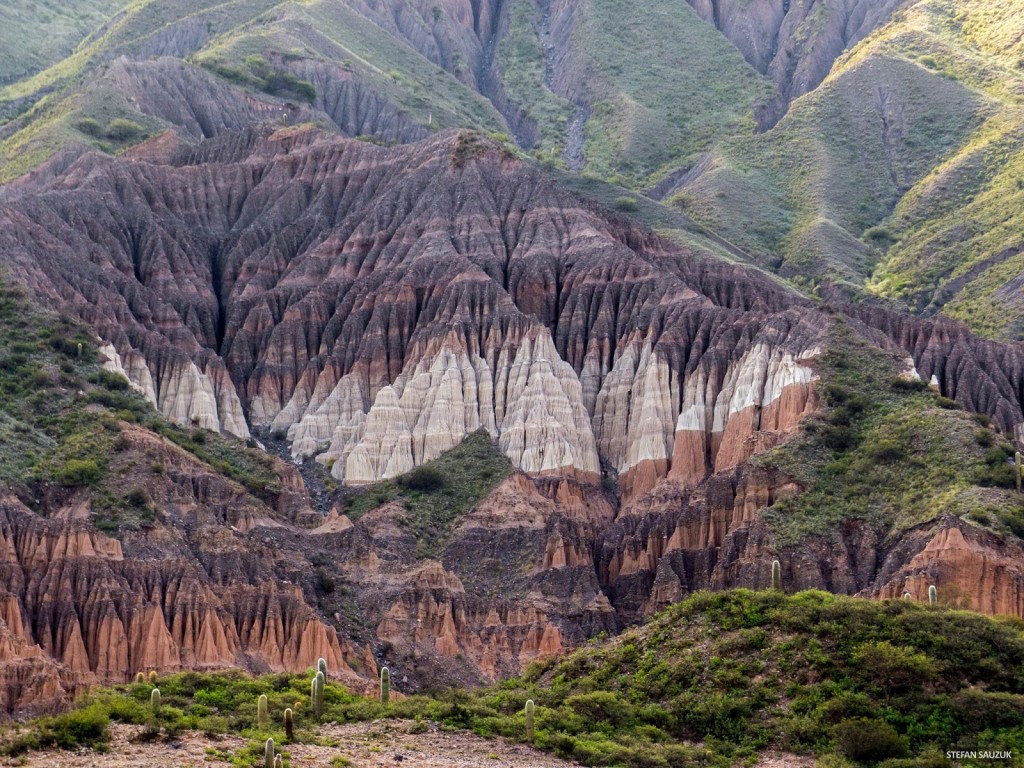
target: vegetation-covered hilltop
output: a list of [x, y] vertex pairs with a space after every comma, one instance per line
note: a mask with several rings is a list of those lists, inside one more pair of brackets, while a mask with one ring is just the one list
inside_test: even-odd
[[[587, 765], [647, 768], [744, 765], [764, 750], [827, 756], [821, 764], [836, 768], [856, 765], [913, 768], [953, 765], [942, 756], [947, 749], [1021, 751], [1024, 747], [1024, 623], [902, 601], [876, 602], [810, 591], [794, 594], [738, 590], [719, 594], [699, 593], [659, 614], [649, 624], [609, 641], [596, 641], [569, 656], [534, 665], [525, 675], [490, 689], [391, 698], [389, 703], [352, 694], [336, 682], [327, 682], [320, 717], [311, 712], [310, 674], [251, 678], [238, 673], [185, 673], [95, 692], [66, 714], [36, 720], [7, 734], [1, 750], [10, 755], [47, 747], [105, 747], [111, 722], [140, 724], [139, 740], [174, 739], [187, 730], [216, 734], [239, 734], [251, 740], [247, 748], [233, 752], [210, 749], [210, 762], [262, 766], [264, 739], [273, 738], [289, 766], [289, 741], [284, 729], [285, 708], [293, 710], [294, 742], [317, 741], [320, 724], [399, 718], [414, 719], [413, 733], [430, 721], [492, 737], [526, 741], [525, 702], [535, 701], [534, 746]], [[260, 695], [268, 696], [268, 725], [260, 728], [257, 705]], [[152, 688], [159, 687], [159, 708], [152, 707]]]

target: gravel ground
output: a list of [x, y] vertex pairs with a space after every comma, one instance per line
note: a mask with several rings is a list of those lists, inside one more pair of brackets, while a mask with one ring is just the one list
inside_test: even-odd
[[[500, 739], [486, 740], [465, 732], [451, 732], [432, 727], [425, 733], [409, 733], [411, 721], [378, 721], [371, 723], [322, 726], [320, 733], [321, 745], [285, 745], [293, 768], [336, 768], [345, 762], [331, 760], [341, 756], [354, 768], [561, 768], [577, 765], [531, 749], [522, 744], [508, 743]], [[247, 740], [236, 737], [213, 738], [199, 733], [187, 733], [175, 744], [138, 742], [133, 739], [141, 727], [114, 725], [110, 753], [54, 751], [30, 754], [5, 764], [43, 768], [227, 768], [226, 755], [244, 748]], [[815, 759], [791, 755], [765, 754], [754, 768], [814, 768]]]

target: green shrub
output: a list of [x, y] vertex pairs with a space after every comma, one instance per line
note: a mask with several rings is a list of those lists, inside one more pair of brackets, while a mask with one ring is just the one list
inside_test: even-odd
[[612, 204], [613, 209], [617, 211], [630, 213], [638, 211], [638, 206], [636, 202], [633, 198], [626, 196], [620, 196], [615, 198]]
[[835, 746], [839, 753], [855, 762], [868, 763], [876, 763], [886, 759], [906, 757], [909, 751], [906, 739], [898, 734], [894, 728], [884, 721], [866, 718], [859, 718], [844, 721], [835, 727], [834, 734]]
[[133, 140], [140, 136], [144, 130], [142, 126], [135, 122], [124, 118], [118, 118], [111, 121], [107, 126], [106, 135], [109, 139], [119, 142], [125, 142]]
[[444, 487], [446, 483], [445, 477], [437, 470], [428, 466], [421, 466], [398, 478], [396, 482], [401, 486], [409, 490], [428, 492], [436, 491]]
[[96, 120], [91, 118], [84, 118], [77, 121], [74, 125], [77, 130], [86, 135], [95, 138], [101, 138], [104, 134], [103, 125]]
[[893, 242], [893, 238], [889, 230], [881, 226], [875, 226], [866, 230], [863, 234], [863, 239], [879, 247], [884, 247]]
[[54, 479], [62, 485], [69, 487], [87, 486], [94, 485], [102, 479], [102, 471], [98, 463], [91, 459], [69, 459], [62, 465], [56, 468], [53, 472]]

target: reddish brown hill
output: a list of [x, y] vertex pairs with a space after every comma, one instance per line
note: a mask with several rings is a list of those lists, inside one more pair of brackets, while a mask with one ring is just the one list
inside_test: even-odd
[[[89, 526], [89, 496], [31, 511], [11, 497], [3, 502], [5, 634], [0, 640], [12, 708], [59, 699], [84, 682], [122, 678], [140, 668], [241, 664], [255, 668], [304, 668], [318, 656], [372, 673], [366, 647], [389, 662], [402, 685], [492, 677], [637, 619], [694, 588], [766, 584], [778, 546], [760, 511], [801, 488], [788, 475], [746, 461], [783, 441], [820, 402], [815, 367], [836, 316], [754, 271], [701, 258], [583, 200], [491, 142], [454, 131], [407, 147], [383, 148], [305, 128], [252, 128], [187, 147], [165, 137], [118, 159], [91, 153], [2, 190], [0, 263], [44, 302], [75, 314], [96, 329], [109, 362], [173, 422], [249, 437], [250, 431], [286, 437], [294, 458], [316, 457], [343, 484], [358, 485], [398, 476], [484, 429], [518, 470], [460, 519], [437, 560], [423, 560], [398, 504], [382, 504], [353, 524], [336, 513], [321, 523], [306, 505], [296, 470], [279, 462], [283, 499], [262, 502], [142, 429], [130, 438], [174, 467], [151, 491], [160, 516], [153, 528], [106, 538]], [[938, 518], [891, 542], [879, 528], [851, 522], [832, 540], [811, 540], [785, 551], [787, 584], [890, 595], [950, 567], [958, 593], [981, 610], [1021, 614], [1021, 548], [951, 516]], [[844, 308], [849, 325], [969, 408], [988, 414], [1009, 435], [1023, 422], [1020, 347], [983, 343], [947, 321], [911, 321], [881, 310]], [[338, 590], [329, 600], [314, 574], [319, 566]]]

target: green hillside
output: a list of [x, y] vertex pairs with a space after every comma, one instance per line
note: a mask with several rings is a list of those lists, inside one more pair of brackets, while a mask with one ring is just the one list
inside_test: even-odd
[[698, 221], [749, 252], [757, 261], [810, 290], [825, 279], [901, 301], [918, 310], [942, 310], [993, 336], [1024, 334], [1018, 291], [1011, 288], [1024, 266], [1019, 244], [1024, 230], [1024, 67], [1024, 12], [1016, 1], [924, 0], [913, 5], [838, 61], [831, 75], [817, 90], [796, 101], [787, 116], [770, 132], [752, 137], [736, 136], [723, 140], [673, 201]]
[[127, 4], [127, 0], [77, 0], [71, 3], [60, 0], [9, 0], [0, 6], [0, 85], [28, 76], [46, 68], [68, 55], [84, 40], [112, 18], [121, 7]]
[[958, 404], [929, 390], [924, 383], [900, 377], [904, 363], [897, 356], [885, 353], [856, 334], [850, 326], [837, 318], [830, 333], [827, 351], [817, 361], [823, 410], [805, 420], [801, 434], [755, 459], [756, 464], [777, 467], [796, 479], [806, 491], [776, 503], [762, 513], [781, 545], [796, 545], [811, 537], [836, 538], [844, 522], [858, 520], [893, 535], [947, 514], [966, 515], [973, 524], [984, 526], [1005, 537], [1024, 537], [1024, 502], [1015, 491], [1012, 464], [1015, 446], [988, 426], [987, 417], [962, 412]]
[[[820, 765], [838, 768], [881, 765], [887, 768], [926, 768], [955, 765], [941, 757], [945, 748], [1024, 750], [1024, 623], [902, 601], [877, 602], [822, 593], [737, 590], [718, 594], [699, 593], [659, 614], [650, 623], [610, 641], [596, 641], [566, 657], [534, 665], [524, 676], [478, 692], [451, 692], [391, 699], [389, 703], [353, 694], [335, 681], [327, 683], [320, 717], [311, 712], [308, 675], [274, 675], [253, 679], [236, 672], [180, 674], [95, 692], [66, 714], [40, 719], [3, 738], [0, 752], [14, 756], [45, 747], [106, 749], [111, 721], [146, 725], [142, 738], [174, 741], [185, 731], [241, 735], [251, 740], [243, 750], [207, 750], [211, 760], [241, 766], [261, 765], [264, 739], [272, 737], [288, 758], [289, 745], [282, 724], [284, 708], [294, 709], [295, 743], [319, 743], [319, 724], [370, 721], [398, 717], [414, 720], [410, 733], [426, 731], [434, 722], [447, 729], [470, 729], [483, 736], [526, 741], [524, 704], [535, 701], [535, 746], [586, 765], [649, 768], [750, 765], [765, 750], [827, 757]], [[268, 727], [259, 728], [255, 703], [262, 693], [268, 700]], [[150, 701], [152, 688], [160, 688], [160, 707], [154, 714]], [[958, 766], [983, 765], [969, 759]]]

